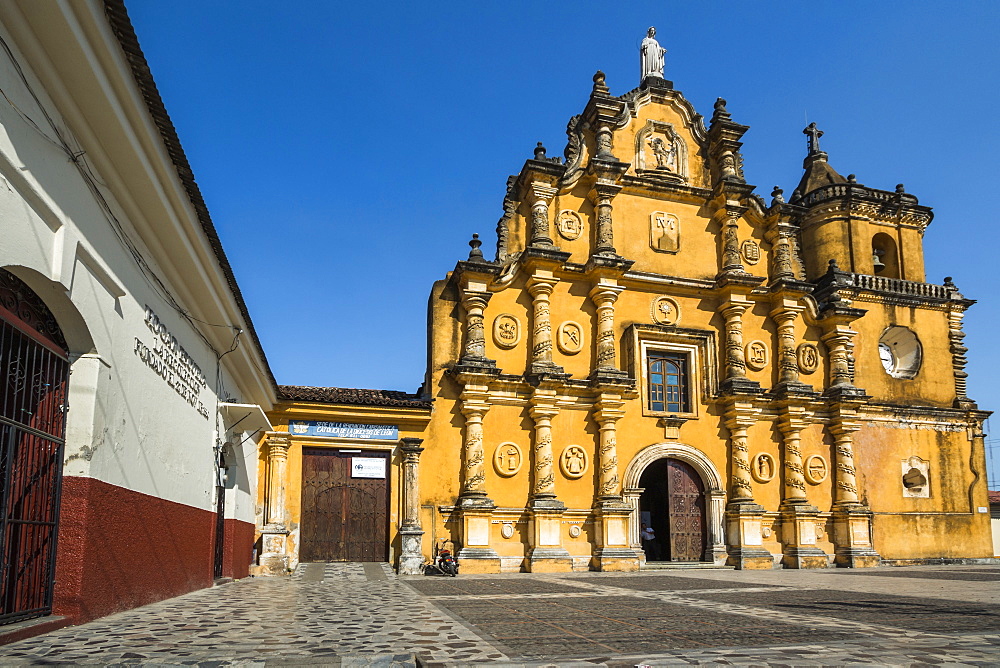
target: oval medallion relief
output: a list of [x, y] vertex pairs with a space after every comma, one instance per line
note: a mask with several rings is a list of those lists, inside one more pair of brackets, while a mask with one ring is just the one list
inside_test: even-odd
[[745, 361], [748, 368], [755, 371], [759, 371], [765, 368], [768, 362], [768, 347], [763, 341], [755, 340], [747, 344], [745, 348]]
[[504, 442], [497, 446], [493, 459], [494, 467], [497, 473], [503, 477], [512, 477], [518, 473], [522, 465], [523, 457], [521, 450], [518, 445], [512, 442]]
[[576, 240], [581, 236], [583, 229], [583, 223], [581, 217], [576, 211], [570, 210], [564, 210], [559, 213], [556, 226], [559, 233], [565, 240]]
[[495, 344], [502, 349], [510, 349], [515, 347], [520, 342], [521, 334], [521, 329], [519, 320], [515, 316], [508, 314], [500, 314], [494, 319], [493, 328], [493, 336]]
[[826, 460], [821, 455], [810, 455], [805, 462], [805, 478], [812, 484], [818, 484], [823, 482], [827, 477], [829, 472], [829, 468]]
[[798, 346], [796, 354], [797, 361], [800, 372], [807, 374], [815, 373], [819, 366], [819, 352], [817, 347], [811, 343], [803, 343]]
[[502, 538], [509, 539], [514, 535], [514, 524], [507, 522], [502, 524], [501, 531]]
[[679, 307], [676, 301], [669, 297], [661, 296], [654, 299], [651, 304], [651, 315], [654, 322], [663, 325], [674, 325], [678, 323], [679, 319]]
[[563, 473], [567, 478], [576, 479], [580, 478], [587, 472], [589, 463], [587, 453], [581, 446], [575, 445], [569, 445], [563, 451], [560, 457], [560, 467]]
[[557, 332], [557, 344], [561, 352], [568, 355], [572, 355], [581, 352], [583, 345], [583, 331], [581, 326], [575, 322], [571, 321], [566, 321], [559, 326]]
[[776, 476], [776, 465], [774, 457], [767, 453], [760, 453], [753, 459], [751, 472], [753, 479], [760, 483], [765, 483], [770, 481]]

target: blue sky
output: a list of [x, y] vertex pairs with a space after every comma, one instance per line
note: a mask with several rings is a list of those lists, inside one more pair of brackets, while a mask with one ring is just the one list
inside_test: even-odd
[[[278, 383], [416, 390], [423, 375], [427, 294], [432, 283], [467, 255], [470, 234], [480, 233], [491, 256], [506, 177], [517, 172], [538, 140], [561, 156], [567, 119], [584, 108], [594, 71], [601, 68], [614, 95], [638, 85], [638, 44], [650, 24], [667, 51], [666, 74], [703, 115], [710, 116], [715, 97], [725, 97], [735, 121], [751, 126], [744, 144], [745, 174], [765, 198], [776, 183], [790, 193], [800, 178], [807, 121], [818, 123], [832, 166], [870, 186], [891, 190], [900, 182], [937, 214], [924, 239], [928, 281], [952, 277], [966, 296], [980, 301], [966, 317], [970, 394], [985, 409], [1000, 408], [994, 324], [1000, 320], [996, 272], [998, 261], [997, 181], [1000, 2], [590, 2], [378, 3], [170, 0], [127, 0], [130, 16], [234, 268]], [[1000, 436], [991, 439], [1000, 473]]]

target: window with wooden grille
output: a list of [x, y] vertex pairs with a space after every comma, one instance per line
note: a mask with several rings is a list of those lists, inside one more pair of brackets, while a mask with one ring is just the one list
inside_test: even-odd
[[648, 401], [649, 410], [655, 412], [680, 413], [689, 412], [689, 363], [687, 354], [661, 351], [648, 351], [646, 361]]

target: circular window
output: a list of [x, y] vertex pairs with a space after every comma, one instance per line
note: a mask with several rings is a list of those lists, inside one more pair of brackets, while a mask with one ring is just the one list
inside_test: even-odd
[[914, 378], [918, 373], [922, 359], [922, 351], [920, 342], [915, 333], [905, 327], [897, 326], [891, 326], [886, 329], [880, 338], [878, 347], [880, 359], [887, 374], [895, 378], [904, 379]]

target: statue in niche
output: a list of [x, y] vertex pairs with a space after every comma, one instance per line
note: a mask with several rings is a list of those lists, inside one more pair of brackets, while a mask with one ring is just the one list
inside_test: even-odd
[[650, 27], [647, 32], [647, 36], [643, 40], [640, 47], [641, 65], [641, 82], [650, 77], [663, 78], [664, 74], [664, 55], [667, 50], [661, 47], [655, 37], [656, 31], [654, 27]]
[[676, 172], [676, 167], [677, 148], [673, 140], [665, 140], [659, 137], [655, 137], [650, 140], [650, 144], [657, 162], [657, 168]]

